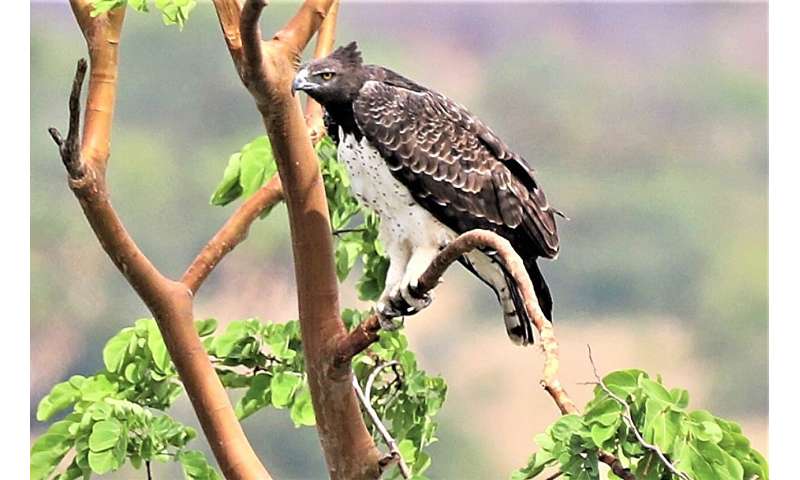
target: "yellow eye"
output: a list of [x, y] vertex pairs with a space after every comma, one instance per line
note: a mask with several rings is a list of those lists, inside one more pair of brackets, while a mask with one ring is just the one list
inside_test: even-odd
[[333, 78], [334, 74], [335, 73], [329, 72], [324, 72], [320, 74], [320, 75], [323, 80], [327, 81]]

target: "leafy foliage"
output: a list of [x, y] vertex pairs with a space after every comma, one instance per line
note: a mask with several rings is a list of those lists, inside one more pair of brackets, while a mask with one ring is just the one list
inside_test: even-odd
[[223, 206], [228, 204], [240, 197], [247, 198], [256, 192], [277, 170], [268, 137], [260, 136], [242, 147], [241, 151], [231, 155], [227, 166], [223, 174], [223, 178], [211, 197], [211, 205]]
[[[376, 300], [383, 290], [385, 277], [389, 265], [383, 247], [378, 238], [379, 219], [375, 214], [360, 207], [350, 191], [350, 181], [345, 168], [337, 159], [336, 147], [327, 136], [316, 147], [325, 188], [332, 228], [336, 234], [336, 269], [340, 281], [344, 281], [360, 259], [363, 266], [362, 274], [355, 284], [359, 298], [363, 300]], [[211, 205], [224, 206], [240, 198], [246, 199], [254, 193], [275, 174], [277, 167], [267, 136], [259, 136], [230, 157], [220, 182], [211, 197]], [[361, 218], [361, 223], [348, 229], [353, 219]]]
[[[161, 412], [170, 407], [183, 390], [154, 319], [140, 319], [131, 327], [125, 328], [108, 341], [103, 351], [104, 371], [89, 377], [77, 375], [55, 386], [40, 402], [37, 411], [37, 419], [44, 422], [70, 407], [72, 411], [61, 420], [54, 423], [33, 445], [31, 451], [31, 479], [48, 479], [57, 466], [72, 448], [76, 454], [66, 470], [58, 476], [59, 480], [89, 477], [92, 473], [101, 474], [116, 470], [128, 461], [138, 470], [144, 462], [177, 460], [181, 463], [187, 478], [208, 480], [222, 478], [209, 466], [202, 453], [186, 449], [186, 444], [196, 436], [196, 432]], [[196, 322], [198, 333], [204, 337], [212, 333], [216, 327], [215, 319]]]
[[[181, 30], [186, 22], [190, 13], [197, 4], [197, 0], [155, 0], [155, 7], [162, 13], [162, 20], [165, 25], [177, 25]], [[107, 12], [115, 8], [128, 4], [135, 10], [141, 12], [149, 12], [149, 4], [148, 0], [92, 0], [93, 9], [91, 15], [96, 16]]]
[[[629, 407], [631, 419], [647, 444], [655, 446], [677, 470], [696, 480], [714, 480], [769, 479], [768, 468], [765, 458], [751, 447], [738, 424], [715, 416], [704, 410], [688, 411], [689, 396], [687, 391], [679, 388], [667, 389], [659, 379], [653, 380], [642, 370], [624, 370], [610, 373], [602, 381], [613, 397], [598, 385], [594, 391], [594, 397], [587, 405], [583, 415], [565, 415], [552, 424], [544, 433], [537, 436], [536, 441], [540, 448], [530, 459], [528, 465], [512, 474], [512, 480], [532, 479], [549, 467], [558, 467], [564, 478], [585, 479], [599, 479], [598, 456], [601, 450], [616, 454], [638, 479], [651, 480], [677, 478], [660, 459], [655, 451], [647, 448], [639, 441], [623, 419]], [[608, 478], [616, 478], [612, 473]]]
[[[397, 362], [392, 367], [381, 369], [372, 386], [371, 402], [374, 409], [398, 443], [401, 454], [411, 469], [415, 479], [425, 479], [422, 474], [431, 465], [431, 458], [423, 449], [437, 440], [435, 436], [437, 425], [433, 418], [441, 408], [445, 400], [447, 386], [441, 376], [432, 377], [419, 368], [414, 353], [409, 350], [407, 338], [399, 331], [382, 331], [378, 342], [374, 344], [366, 351], [356, 356], [353, 361], [353, 370], [362, 385], [376, 368], [389, 362]], [[365, 319], [368, 313], [348, 309], [343, 312], [343, 319], [348, 327], [353, 327]], [[383, 441], [374, 425], [370, 431], [377, 442]], [[399, 478], [399, 471], [395, 470], [387, 474], [387, 478]]]

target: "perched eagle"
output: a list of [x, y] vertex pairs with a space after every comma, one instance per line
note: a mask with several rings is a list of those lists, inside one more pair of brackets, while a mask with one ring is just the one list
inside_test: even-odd
[[[544, 315], [552, 319], [552, 296], [536, 262], [537, 257], [555, 258], [560, 250], [554, 216], [560, 213], [549, 205], [529, 166], [490, 129], [461, 105], [386, 68], [363, 64], [357, 45], [353, 42], [334, 51], [330, 56], [312, 61], [298, 70], [291, 89], [304, 91], [325, 108], [327, 132], [338, 145], [338, 158], [348, 168], [353, 192], [360, 202], [377, 213], [381, 220], [379, 233], [390, 260], [385, 289], [376, 307], [383, 316], [391, 317], [415, 313], [429, 304], [431, 298], [416, 291], [416, 281], [440, 250], [461, 233], [474, 229], [488, 229], [506, 238], [523, 259]], [[508, 335], [514, 343], [526, 345], [534, 342], [534, 330], [516, 285], [492, 252], [473, 251], [460, 259], [461, 263], [494, 290], [502, 307]]]

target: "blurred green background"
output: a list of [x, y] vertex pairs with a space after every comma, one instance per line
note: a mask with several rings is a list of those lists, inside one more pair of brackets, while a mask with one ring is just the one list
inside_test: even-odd
[[[767, 4], [502, 4], [344, 3], [340, 14], [339, 43], [358, 39], [367, 62], [386, 65], [467, 105], [532, 164], [552, 203], [572, 219], [560, 222], [562, 256], [543, 265], [555, 298], [556, 330], [562, 345], [562, 380], [579, 401], [588, 397], [590, 388], [576, 384], [592, 378], [584, 345], [591, 344], [601, 370], [636, 367], [663, 374], [666, 384], [689, 387], [695, 405], [741, 421], [759, 449], [766, 450], [768, 289], [767, 276]], [[258, 114], [234, 72], [210, 4], [199, 5], [183, 32], [162, 26], [158, 14], [128, 13], [122, 43], [118, 101], [109, 174], [114, 204], [141, 247], [164, 272], [176, 277], [233, 209], [210, 207], [207, 201], [231, 153], [262, 132]], [[52, 384], [76, 373], [91, 373], [101, 367], [101, 348], [109, 336], [148, 312], [101, 251], [66, 185], [64, 171], [46, 129], [51, 124], [66, 129], [68, 92], [77, 58], [85, 55], [85, 46], [67, 5], [33, 3], [31, 13], [31, 411]], [[537, 385], [541, 361], [535, 349], [518, 349], [507, 342], [496, 302], [488, 290], [464, 272], [452, 270], [430, 309], [407, 321], [407, 332], [427, 371], [444, 375], [450, 386], [430, 475], [435, 478], [505, 478], [533, 449], [532, 437], [558, 414]], [[198, 298], [197, 316], [230, 320], [251, 316], [279, 320], [297, 317], [284, 209], [278, 207], [214, 273]], [[276, 478], [323, 478], [324, 468], [314, 429], [294, 429], [284, 411], [265, 411], [244, 422], [252, 442]], [[265, 11], [262, 28], [271, 33], [291, 14], [295, 4], [277, 3]], [[185, 400], [175, 408], [175, 416], [197, 425]], [[154, 478], [174, 478], [176, 470], [159, 465]], [[114, 478], [143, 478], [143, 473], [125, 469]], [[31, 437], [42, 430], [31, 412]], [[345, 304], [357, 304], [352, 291], [344, 291]]]

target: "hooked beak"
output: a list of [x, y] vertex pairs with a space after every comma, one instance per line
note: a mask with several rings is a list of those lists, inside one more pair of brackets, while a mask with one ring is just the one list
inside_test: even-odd
[[304, 91], [312, 89], [317, 86], [315, 83], [309, 81], [308, 78], [309, 73], [307, 68], [301, 68], [296, 74], [292, 83], [292, 95], [294, 96], [296, 91], [300, 90]]

